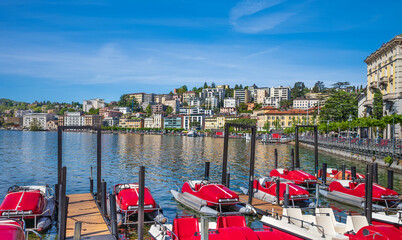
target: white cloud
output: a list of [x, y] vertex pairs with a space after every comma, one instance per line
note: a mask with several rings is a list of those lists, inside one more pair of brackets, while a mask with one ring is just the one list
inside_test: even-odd
[[243, 0], [236, 4], [236, 6], [231, 9], [230, 14], [231, 20], [234, 21], [244, 16], [248, 16], [256, 13], [268, 8], [272, 7], [281, 3], [285, 1], [283, 0]]

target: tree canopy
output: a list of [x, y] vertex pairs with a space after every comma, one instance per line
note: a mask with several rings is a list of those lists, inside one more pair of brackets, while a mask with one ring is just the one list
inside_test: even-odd
[[352, 116], [352, 119], [356, 118], [358, 114], [358, 106], [356, 96], [356, 94], [352, 93], [348, 93], [344, 91], [333, 91], [327, 99], [323, 108], [321, 108], [319, 117], [321, 121], [325, 121], [330, 120], [337, 122], [347, 121], [350, 115]]

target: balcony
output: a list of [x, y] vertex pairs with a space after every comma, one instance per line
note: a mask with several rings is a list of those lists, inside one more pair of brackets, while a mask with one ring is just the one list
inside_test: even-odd
[[384, 94], [383, 97], [383, 101], [391, 101], [395, 100], [397, 96], [396, 97], [396, 93], [386, 93], [388, 94]]
[[382, 84], [387, 85], [388, 83], [388, 77], [386, 76], [382, 76], [380, 79], [379, 83]]
[[393, 78], [393, 74], [391, 74], [388, 78], [389, 82], [392, 82]]
[[377, 81], [375, 80], [370, 83], [369, 88], [375, 89], [378, 88], [377, 83]]
[[372, 106], [373, 104], [373, 100], [366, 100], [363, 104], [363, 106], [368, 107], [368, 106]]

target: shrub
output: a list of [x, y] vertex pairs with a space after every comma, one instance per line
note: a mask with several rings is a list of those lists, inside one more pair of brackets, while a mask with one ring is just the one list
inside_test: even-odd
[[383, 161], [389, 165], [390, 166], [393, 162], [393, 158], [390, 156], [388, 156], [384, 158]]

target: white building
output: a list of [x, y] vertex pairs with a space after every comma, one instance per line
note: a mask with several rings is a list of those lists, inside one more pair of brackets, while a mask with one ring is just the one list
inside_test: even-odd
[[117, 126], [119, 122], [119, 118], [117, 117], [105, 117], [103, 120], [103, 125], [106, 126]]
[[206, 88], [205, 90], [204, 88], [200, 94], [200, 98], [203, 100], [207, 99], [208, 98], [219, 98], [217, 99], [222, 100], [225, 96], [225, 89], [221, 88]]
[[186, 115], [195, 114], [203, 114], [205, 113], [205, 109], [200, 107], [193, 107], [191, 108], [180, 108], [180, 109], [179, 113], [182, 114]]
[[128, 107], [114, 107], [113, 110], [118, 111], [124, 114], [130, 113], [131, 111], [132, 110]]
[[204, 111], [204, 115], [209, 116], [210, 116], [214, 115], [214, 111], [211, 109], [207, 110]]
[[365, 104], [366, 100], [367, 100], [367, 96], [366, 92], [367, 90], [367, 86], [363, 91], [362, 90], [358, 96], [357, 95], [358, 107], [358, 116], [359, 118], [366, 117], [367, 115], [367, 110], [364, 104]]
[[290, 86], [282, 87], [284, 86], [281, 86], [277, 87], [272, 87], [270, 90], [269, 98], [270, 97], [278, 97], [282, 99], [283, 100], [290, 100], [291, 96], [291, 90]]
[[193, 106], [198, 107], [202, 105], [203, 103], [201, 99], [196, 97], [192, 98], [191, 97], [188, 101], [188, 106]]
[[163, 122], [164, 124], [163, 119], [164, 118], [163, 114], [159, 113], [155, 113], [153, 119], [154, 117], [153, 126], [152, 128], [157, 128], [162, 129], [164, 125], [163, 126]]
[[231, 98], [225, 98], [224, 101], [224, 108], [235, 108], [239, 106], [240, 102], [240, 100], [239, 99]]
[[33, 113], [35, 112], [31, 109], [25, 110], [21, 110], [19, 109], [14, 111], [14, 116], [17, 117], [22, 117], [27, 114]]
[[93, 99], [89, 100], [84, 100], [83, 103], [83, 111], [88, 113], [91, 108], [97, 109], [106, 107], [105, 106], [104, 99]]
[[293, 108], [296, 109], [302, 109], [306, 110], [311, 108], [314, 107], [318, 106], [319, 100], [320, 99], [312, 98], [297, 98], [293, 100]]
[[204, 125], [205, 115], [201, 114], [197, 114], [199, 115], [187, 115], [183, 117], [183, 128], [188, 129], [186, 130], [191, 129], [190, 124], [193, 122], [199, 122], [200, 124], [200, 129], [203, 129]]
[[147, 117], [149, 118], [145, 118], [144, 121], [144, 128], [154, 128], [154, 118], [152, 117]]
[[25, 114], [23, 117], [23, 127], [26, 128], [30, 128], [33, 121], [37, 122], [41, 129], [42, 128], [44, 131], [46, 128], [46, 122], [53, 119], [53, 115], [45, 113], [28, 113], [30, 114]]
[[81, 116], [81, 112], [66, 112], [64, 116], [64, 126], [84, 126], [85, 124], [85, 118], [82, 114]]
[[205, 107], [211, 109], [218, 107], [219, 107], [219, 98], [215, 97], [207, 97], [206, 99], [205, 97], [204, 104], [205, 102]]

